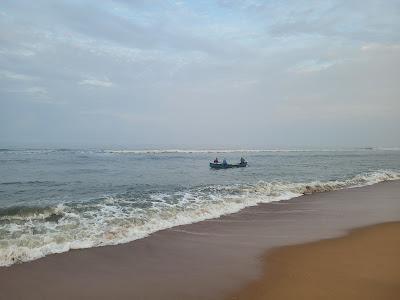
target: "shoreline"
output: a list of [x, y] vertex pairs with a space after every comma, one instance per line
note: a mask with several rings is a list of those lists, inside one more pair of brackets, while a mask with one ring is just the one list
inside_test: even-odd
[[326, 239], [308, 243], [281, 247], [266, 252], [262, 258], [262, 262], [264, 270], [262, 277], [250, 283], [227, 298], [239, 300], [243, 299], [250, 300], [269, 299], [273, 300], [282, 299], [350, 299], [400, 299], [400, 293], [400, 226], [400, 222], [382, 223], [354, 229], [344, 236], [336, 238]]
[[237, 213], [197, 223], [175, 227], [154, 233], [148, 237], [125, 244], [77, 250], [48, 256], [34, 261], [0, 268], [0, 287], [4, 296], [8, 299], [28, 298], [33, 299], [79, 299], [86, 298], [107, 299], [111, 298], [126, 299], [223, 299], [235, 292], [238, 288], [261, 277], [263, 273], [263, 267], [259, 259], [266, 250], [293, 244], [301, 244], [313, 241], [341, 236], [353, 228], [391, 221], [400, 221], [400, 181], [391, 181], [363, 187], [302, 196], [288, 201], [274, 202], [246, 208]]

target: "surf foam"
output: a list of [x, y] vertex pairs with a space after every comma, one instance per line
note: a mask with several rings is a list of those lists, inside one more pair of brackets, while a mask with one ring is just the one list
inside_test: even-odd
[[86, 248], [124, 243], [145, 237], [154, 232], [172, 227], [201, 221], [240, 211], [246, 207], [276, 201], [288, 200], [302, 195], [370, 185], [380, 182], [400, 179], [400, 172], [384, 170], [357, 175], [349, 179], [322, 182], [318, 181], [302, 183], [278, 182], [260, 182], [253, 184], [248, 184], [224, 186], [205, 186], [177, 192], [172, 194], [160, 193], [151, 194], [144, 207], [138, 206], [132, 201], [121, 196], [109, 196], [97, 201], [89, 203], [68, 203], [60, 204], [54, 207], [9, 209], [0, 211], [0, 266], [7, 266], [20, 262], [24, 262], [40, 258], [50, 254], [65, 252], [74, 249]]

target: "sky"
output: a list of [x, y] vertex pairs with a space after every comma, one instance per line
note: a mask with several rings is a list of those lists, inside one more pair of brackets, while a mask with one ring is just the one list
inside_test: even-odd
[[400, 0], [277, 1], [261, 0], [170, 1], [166, 0], [109, 1], [79, 0], [2, 0], [0, 4], [0, 147], [85, 147], [146, 148], [229, 148], [380, 147], [400, 147]]

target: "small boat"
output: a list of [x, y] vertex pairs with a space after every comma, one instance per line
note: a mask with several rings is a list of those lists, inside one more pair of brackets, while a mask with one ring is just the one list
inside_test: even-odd
[[221, 169], [234, 168], [245, 167], [247, 166], [247, 162], [240, 163], [236, 164], [230, 164], [216, 163], [210, 162], [210, 168], [215, 169]]

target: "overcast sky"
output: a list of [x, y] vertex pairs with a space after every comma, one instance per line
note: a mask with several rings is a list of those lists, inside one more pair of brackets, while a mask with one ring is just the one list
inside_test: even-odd
[[400, 0], [329, 1], [263, 1], [253, 0], [187, 1], [147, 0], [129, 1], [39, 0], [31, 1], [2, 0], [0, 4], [0, 147], [19, 146], [169, 148], [237, 148], [400, 146]]

